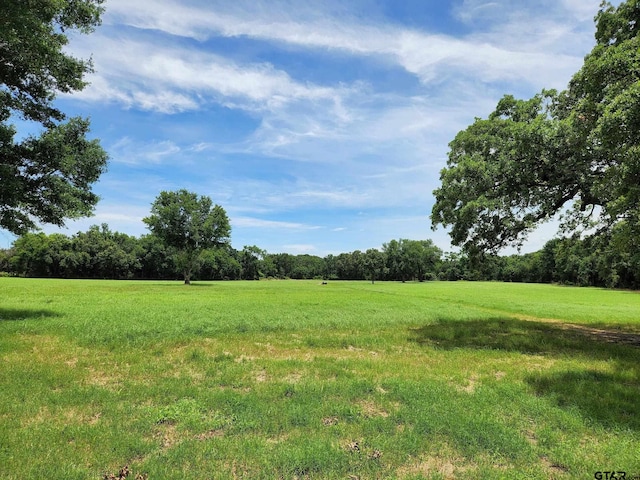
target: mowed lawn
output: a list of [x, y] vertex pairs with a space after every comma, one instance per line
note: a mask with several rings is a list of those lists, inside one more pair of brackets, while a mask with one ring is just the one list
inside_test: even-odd
[[165, 479], [302, 478], [353, 479], [508, 479], [593, 478], [598, 471], [626, 472], [625, 478], [640, 478], [640, 293], [542, 285], [454, 282], [390, 283], [295, 281], [197, 282], [190, 287], [177, 282], [47, 280], [0, 278], [0, 473], [4, 479], [115, 479], [126, 465], [132, 478]]

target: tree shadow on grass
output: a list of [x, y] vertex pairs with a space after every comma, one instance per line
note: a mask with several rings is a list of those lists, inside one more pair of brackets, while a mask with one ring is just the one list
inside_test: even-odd
[[46, 318], [51, 318], [60, 316], [58, 313], [50, 310], [38, 309], [22, 309], [0, 308], [0, 322], [5, 321], [15, 321], [34, 320]]
[[484, 320], [458, 321], [442, 321], [412, 330], [412, 340], [420, 344], [442, 349], [485, 349], [561, 358], [573, 357], [597, 361], [615, 362], [615, 367], [606, 372], [600, 371], [587, 364], [584, 369], [575, 368], [565, 371], [541, 371], [530, 374], [525, 379], [537, 395], [549, 398], [562, 408], [577, 408], [587, 421], [596, 422], [606, 428], [631, 429], [640, 432], [640, 344], [640, 334], [625, 331], [625, 325], [608, 325], [597, 329], [578, 325], [523, 320], [511, 318], [495, 318]]

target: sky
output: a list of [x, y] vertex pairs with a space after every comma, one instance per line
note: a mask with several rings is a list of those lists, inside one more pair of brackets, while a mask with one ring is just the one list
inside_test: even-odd
[[[378, 247], [393, 239], [432, 239], [442, 250], [453, 251], [445, 229], [432, 230], [429, 218], [441, 169], [445, 167], [449, 142], [478, 117], [486, 117], [505, 93], [527, 99], [545, 88], [564, 89], [594, 44], [594, 21], [601, 0], [321, 0], [107, 0], [102, 25], [89, 35], [72, 34], [68, 49], [74, 56], [93, 59], [95, 72], [86, 78], [91, 84], [80, 92], [58, 97], [56, 105], [68, 114], [91, 118], [91, 138], [98, 138], [110, 157], [108, 169], [93, 189], [101, 197], [93, 217], [69, 222], [64, 230], [44, 225], [42, 231], [72, 234], [106, 222], [112, 230], [138, 236], [148, 233], [143, 220], [160, 191], [186, 189], [209, 197], [226, 210], [232, 225], [231, 243], [237, 249], [254, 244], [271, 253], [326, 255]], [[522, 251], [535, 251], [555, 235], [556, 225], [547, 225], [533, 233]], [[8, 247], [15, 237], [0, 230], [0, 247]]]

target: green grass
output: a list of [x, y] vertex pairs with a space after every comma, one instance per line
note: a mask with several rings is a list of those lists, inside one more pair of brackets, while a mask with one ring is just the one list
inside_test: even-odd
[[392, 283], [275, 281], [199, 283], [83, 281], [0, 278], [0, 470], [7, 479], [100, 479], [128, 464], [134, 475], [146, 473], [149, 479], [305, 478], [360, 479], [594, 478], [595, 471], [627, 471], [627, 479], [640, 474], [640, 293], [539, 285], [484, 283]]

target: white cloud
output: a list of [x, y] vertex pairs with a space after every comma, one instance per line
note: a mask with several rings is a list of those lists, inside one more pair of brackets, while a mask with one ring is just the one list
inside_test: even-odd
[[[560, 4], [576, 18], [582, 21], [591, 21], [595, 16], [599, 8], [601, 1], [599, 0], [560, 0]], [[612, 4], [619, 4], [621, 0], [613, 0]]]
[[108, 147], [113, 162], [134, 165], [151, 163], [151, 165], [174, 160], [176, 156], [182, 152], [182, 149], [172, 141], [168, 140], [147, 142], [137, 142], [128, 137], [124, 137]]
[[[478, 37], [457, 38], [391, 25], [382, 25], [349, 17], [338, 18], [316, 5], [317, 10], [313, 11], [287, 8], [287, 4], [270, 1], [269, 8], [259, 8], [266, 5], [260, 2], [237, 2], [233, 5], [213, 2], [205, 6], [186, 5], [170, 0], [139, 0], [134, 8], [126, 0], [110, 0], [108, 12], [112, 19], [140, 28], [160, 30], [171, 34], [203, 40], [216, 36], [239, 38], [246, 37], [287, 44], [306, 49], [328, 49], [352, 55], [377, 56], [382, 60], [394, 62], [425, 82], [440, 81], [443, 71], [463, 71], [474, 74], [482, 81], [506, 78], [537, 84], [542, 81], [546, 85], [556, 86], [575, 70], [582, 56], [561, 54], [549, 49], [536, 53], [525, 47], [531, 41], [525, 37], [509, 38], [496, 36], [489, 42], [478, 41]], [[527, 9], [531, 16], [523, 22], [508, 15], [515, 10], [501, 2], [473, 1], [464, 1], [459, 11], [471, 13], [482, 11], [493, 19], [507, 18], [522, 27], [543, 24], [548, 35], [549, 26], [567, 34], [560, 27], [566, 24], [566, 10], [554, 8], [550, 1], [546, 8]], [[570, 12], [583, 16], [587, 8], [579, 8], [575, 1], [565, 0]], [[499, 22], [503, 27], [495, 33], [510, 31], [507, 22]]]
[[84, 232], [88, 230], [90, 226], [106, 223], [112, 231], [125, 232], [130, 235], [139, 236], [148, 233], [145, 224], [141, 221], [144, 217], [149, 215], [149, 208], [128, 203], [106, 203], [100, 202], [96, 208], [94, 215], [90, 217], [74, 220], [67, 221], [66, 226], [62, 228], [50, 225], [43, 225], [42, 229], [46, 234], [55, 233], [62, 233], [69, 236], [79, 232]]
[[463, 0], [461, 3], [453, 8], [453, 12], [456, 18], [461, 21], [468, 24], [476, 23], [482, 21], [486, 21], [495, 18], [503, 10], [498, 2], [494, 1], [478, 0]]
[[283, 248], [288, 252], [294, 254], [309, 254], [315, 252], [319, 249], [314, 245], [308, 244], [295, 244], [291, 245], [283, 245]]
[[232, 217], [231, 220], [232, 227], [247, 228], [258, 228], [262, 229], [266, 228], [271, 229], [300, 230], [317, 230], [323, 227], [318, 226], [308, 225], [300, 223], [279, 221], [266, 220], [252, 217]]
[[92, 49], [98, 49], [101, 53], [94, 58], [96, 72], [88, 78], [90, 84], [85, 90], [74, 94], [74, 98], [94, 102], [118, 102], [128, 108], [132, 107], [164, 113], [173, 113], [196, 109], [204, 104], [215, 101], [221, 104], [250, 111], [261, 111], [280, 108], [292, 102], [322, 102], [328, 110], [335, 109], [335, 114], [340, 116], [341, 97], [349, 90], [343, 87], [336, 88], [296, 82], [286, 72], [276, 69], [268, 63], [238, 64], [217, 55], [200, 50], [176, 46], [159, 48], [152, 40], [109, 38], [96, 34], [89, 41], [73, 47], [81, 57], [88, 57]]
[[[270, 9], [258, 1], [246, 10], [247, 5], [212, 2], [200, 7], [194, 2], [157, 1], [141, 0], [132, 5], [125, 0], [109, 0], [106, 22], [121, 21], [137, 27], [202, 39], [218, 36], [245, 37], [282, 43], [305, 49], [324, 49], [394, 61], [423, 81], [439, 84], [437, 93], [431, 84], [422, 96], [406, 97], [381, 94], [365, 83], [326, 86], [296, 81], [287, 73], [267, 63], [241, 63], [201, 50], [201, 44], [178, 47], [178, 41], [158, 49], [156, 43], [142, 34], [128, 38], [95, 36], [101, 54], [95, 56], [97, 74], [91, 87], [80, 94], [86, 99], [99, 100], [111, 99], [126, 106], [168, 113], [198, 109], [211, 102], [246, 111], [260, 119], [260, 126], [246, 142], [226, 149], [296, 160], [343, 164], [364, 153], [391, 155], [388, 166], [401, 162], [409, 166], [418, 161], [441, 161], [448, 141], [475, 117], [489, 112], [503, 91], [486, 89], [493, 82], [511, 81], [521, 89], [521, 81], [541, 86], [562, 88], [579, 65], [581, 56], [556, 53], [551, 48], [531, 48], [532, 41], [516, 35], [522, 24], [516, 22], [489, 33], [456, 38], [389, 25], [383, 26], [347, 18], [338, 19], [323, 11], [296, 8], [286, 12], [278, 2]], [[549, 20], [557, 27], [559, 36], [565, 35], [560, 23]], [[504, 33], [517, 37], [518, 41], [505, 41]], [[492, 11], [486, 1], [475, 5]], [[430, 145], [441, 145], [436, 154]], [[88, 44], [83, 47], [89, 51], [93, 48]]]

